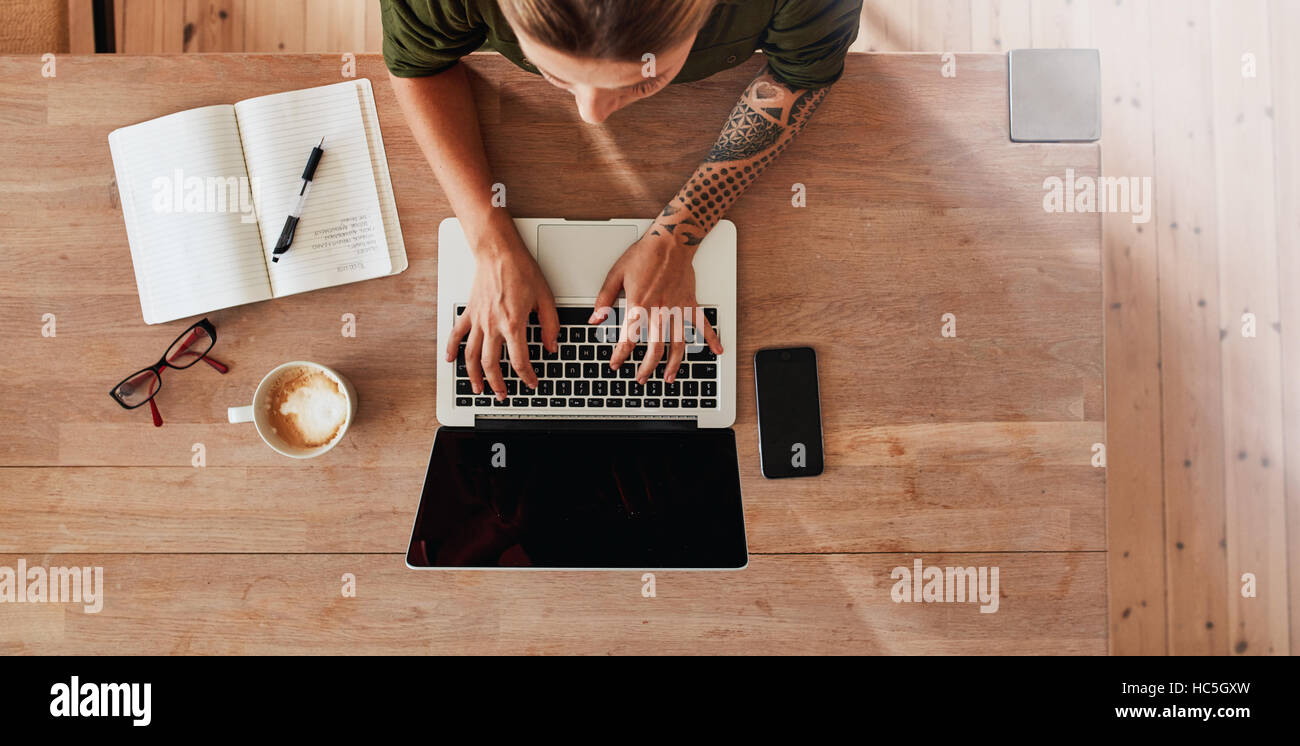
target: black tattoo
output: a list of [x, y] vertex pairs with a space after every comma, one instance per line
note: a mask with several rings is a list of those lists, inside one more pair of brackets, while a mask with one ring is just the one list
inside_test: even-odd
[[806, 90], [797, 97], [791, 108], [791, 121], [797, 128], [801, 129], [824, 98], [828, 89]]
[[726, 124], [705, 161], [712, 162], [738, 161], [748, 159], [774, 145], [785, 133], [785, 127], [763, 116], [742, 99], [733, 110]]
[[653, 235], [661, 235], [660, 229], [675, 236], [683, 246], [697, 246], [747, 188], [785, 148], [806, 124], [827, 93], [827, 89], [797, 90], [777, 81], [766, 71], [751, 83], [733, 109], [713, 146], [693, 175], [664, 209], [656, 223]]

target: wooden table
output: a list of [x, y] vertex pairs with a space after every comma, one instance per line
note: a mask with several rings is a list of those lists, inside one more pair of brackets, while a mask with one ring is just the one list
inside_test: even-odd
[[[403, 122], [377, 55], [358, 58], [358, 74], [372, 78], [410, 262], [406, 274], [213, 313], [226, 377], [201, 367], [168, 377], [158, 401], [167, 425], [154, 429], [145, 411], [123, 411], [105, 394], [122, 375], [154, 360], [186, 321], [151, 327], [142, 322], [106, 139], [110, 129], [183, 109], [339, 81], [341, 61], [335, 56], [201, 55], [180, 57], [61, 57], [55, 78], [42, 78], [38, 57], [0, 58], [0, 372], [7, 384], [0, 410], [0, 565], [103, 565], [107, 589], [101, 614], [59, 604], [0, 604], [0, 653], [486, 652], [1104, 653], [1107, 648], [1103, 470], [1089, 463], [1103, 436], [1101, 226], [1096, 214], [1047, 214], [1042, 207], [1044, 177], [1098, 173], [1097, 145], [1013, 145], [1007, 137], [1006, 60], [1001, 55], [959, 55], [957, 78], [943, 78], [937, 55], [855, 55], [811, 125], [728, 215], [739, 227], [739, 447], [751, 560], [744, 572], [657, 574], [655, 598], [643, 598], [641, 573], [413, 572], [403, 567], [404, 552], [434, 429], [436, 224], [451, 212]], [[470, 59], [490, 160], [515, 216], [651, 217], [688, 175], [761, 59], [701, 83], [673, 87], [593, 127], [580, 123], [566, 95], [494, 56]], [[289, 462], [263, 446], [251, 427], [226, 424], [225, 407], [246, 403], [263, 372], [288, 359], [314, 359], [344, 371], [361, 393], [358, 421], [337, 449], [312, 463]], [[759, 471], [750, 356], [763, 345], [815, 344], [820, 357], [827, 470], [821, 478], [769, 481]], [[999, 567], [1000, 609], [985, 615], [970, 603], [893, 603], [890, 571], [919, 557], [926, 565]], [[946, 313], [957, 316], [957, 338], [940, 336]], [[793, 184], [806, 185], [807, 207], [791, 206]], [[356, 575], [356, 598], [341, 594], [344, 573]], [[356, 315], [356, 337], [340, 334], [348, 313]], [[207, 466], [191, 465], [199, 443]]]

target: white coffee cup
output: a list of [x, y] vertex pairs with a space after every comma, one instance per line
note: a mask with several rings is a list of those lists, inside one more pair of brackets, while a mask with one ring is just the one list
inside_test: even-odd
[[[266, 444], [278, 453], [293, 458], [304, 459], [319, 456], [329, 451], [342, 439], [355, 415], [357, 408], [357, 394], [350, 382], [335, 370], [317, 363], [302, 361], [293, 361], [278, 366], [263, 377], [255, 391], [252, 405], [228, 408], [228, 420], [232, 423], [242, 423], [253, 422], [259, 435]], [[334, 381], [348, 403], [343, 423], [329, 442], [315, 447], [304, 447], [290, 443], [277, 434], [269, 419], [268, 399], [285, 376], [302, 369], [321, 372]]]

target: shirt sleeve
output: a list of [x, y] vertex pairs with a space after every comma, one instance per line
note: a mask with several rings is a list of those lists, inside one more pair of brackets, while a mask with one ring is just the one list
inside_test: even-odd
[[849, 47], [857, 37], [863, 0], [778, 0], [776, 11], [763, 37], [761, 46], [773, 76], [785, 84], [797, 89], [815, 89], [829, 86], [841, 76]]
[[478, 49], [487, 38], [487, 28], [479, 18], [471, 16], [466, 0], [382, 0], [383, 54], [386, 65], [392, 74], [398, 77], [423, 77], [433, 75], [452, 66], [462, 57]]

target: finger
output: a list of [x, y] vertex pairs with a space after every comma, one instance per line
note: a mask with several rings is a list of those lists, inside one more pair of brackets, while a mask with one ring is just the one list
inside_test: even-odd
[[667, 359], [665, 374], [665, 381], [671, 383], [675, 380], [677, 372], [684, 356], [685, 346], [683, 341], [672, 342], [669, 348], [669, 353]]
[[639, 324], [640, 308], [629, 303], [620, 330], [619, 340], [613, 350], [610, 362], [610, 368], [617, 370], [629, 358], [634, 348], [636, 340], [633, 332]]
[[508, 352], [512, 368], [528, 387], [535, 389], [538, 382], [529, 357], [527, 344], [521, 330], [512, 330], [511, 334], [506, 338]]
[[724, 350], [720, 338], [707, 319], [701, 311], [698, 313], [695, 321], [697, 330], [701, 331], [710, 349], [716, 354], [722, 354]]
[[619, 369], [624, 362], [629, 358], [634, 347], [634, 343], [624, 334], [614, 348], [612, 354], [610, 362], [610, 367], [615, 370]]
[[650, 314], [644, 307], [628, 303], [625, 309], [624, 320], [622, 327], [622, 336], [629, 339], [633, 344], [646, 343], [648, 336]]
[[460, 341], [462, 340], [471, 328], [470, 316], [467, 308], [455, 321], [451, 330], [446, 350], [446, 360], [449, 362], [454, 361], [457, 355]]
[[672, 326], [669, 331], [668, 346], [668, 353], [665, 371], [664, 380], [669, 383], [675, 380], [677, 372], [685, 353], [685, 313], [671, 313], [665, 315], [664, 320]]
[[473, 391], [477, 394], [481, 394], [483, 390], [483, 372], [480, 359], [483, 337], [481, 330], [474, 329], [468, 334], [465, 356], [466, 367]]
[[592, 315], [589, 319], [588, 324], [598, 324], [605, 320], [610, 314], [615, 302], [622, 287], [623, 277], [621, 267], [616, 262], [607, 275], [601, 289], [597, 294]]
[[645, 356], [638, 369], [637, 377], [638, 381], [644, 384], [654, 375], [655, 368], [663, 356], [663, 350], [664, 346], [661, 341], [652, 339], [647, 346]]
[[543, 343], [549, 352], [558, 352], [558, 342], [559, 320], [553, 296], [548, 292], [545, 297], [539, 300], [537, 310]]
[[662, 331], [660, 327], [660, 314], [652, 311], [650, 314], [647, 347], [645, 357], [638, 369], [637, 380], [643, 384], [647, 382], [654, 372], [656, 366], [663, 355]]
[[674, 381], [685, 352], [684, 331], [684, 321], [681, 316], [675, 314], [672, 318], [673, 327], [669, 343], [669, 351], [665, 368], [664, 380], [670, 384]]
[[483, 373], [498, 400], [504, 400], [506, 396], [505, 382], [500, 369], [500, 358], [502, 346], [502, 337], [495, 335], [485, 335], [482, 355]]

